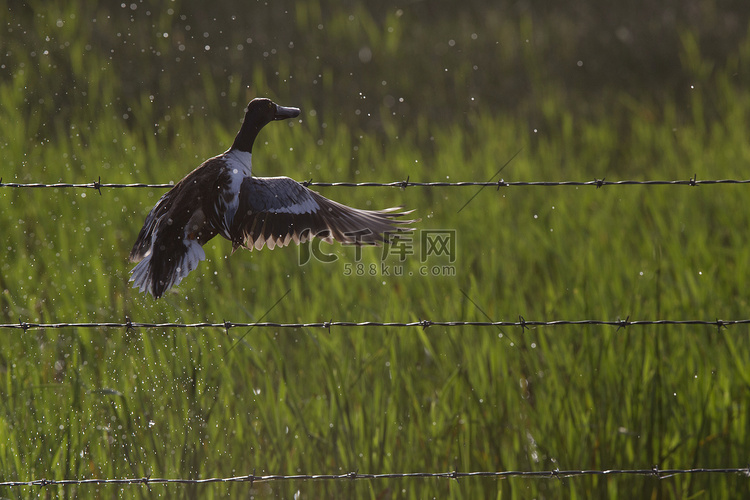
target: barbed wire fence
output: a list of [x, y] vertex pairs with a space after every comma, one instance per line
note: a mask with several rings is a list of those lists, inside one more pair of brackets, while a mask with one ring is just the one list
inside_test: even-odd
[[[526, 471], [420, 472], [399, 472], [378, 474], [354, 472], [338, 474], [258, 475], [254, 474], [239, 476], [196, 479], [144, 477], [140, 478], [98, 479], [38, 479], [0, 482], [0, 487], [34, 487], [83, 485], [137, 485], [148, 486], [160, 484], [200, 485], [222, 483], [260, 483], [276, 481], [335, 481], [399, 479], [443, 479], [458, 480], [483, 477], [500, 479], [509, 478], [556, 479], [598, 476], [646, 476], [662, 480], [682, 475], [714, 474], [739, 476], [750, 478], [750, 466], [729, 468], [678, 468], [662, 469], [656, 466], [650, 469], [595, 469]], [[122, 321], [100, 322], [67, 322], [47, 323], [23, 321], [0, 324], [0, 329], [24, 330], [79, 328], [90, 329], [123, 329], [206, 328], [223, 329], [228, 334], [232, 328], [270, 328], [285, 329], [318, 328], [322, 329], [375, 327], [384, 328], [477, 327], [518, 328], [522, 331], [540, 327], [581, 326], [606, 326], [621, 330], [634, 327], [676, 325], [681, 326], [708, 326], [720, 331], [733, 326], [750, 324], [750, 319], [724, 320], [720, 319], [708, 320], [693, 319], [631, 320], [629, 316], [624, 319], [608, 320], [583, 319], [575, 320], [530, 321], [519, 316], [517, 321], [439, 321], [424, 319], [410, 322], [350, 321], [292, 322], [236, 322], [232, 321], [184, 323], [178, 322], [136, 322], [127, 317]], [[301, 183], [307, 187], [387, 187], [404, 189], [414, 187], [490, 187], [500, 188], [521, 187], [593, 187], [598, 188], [628, 186], [686, 186], [690, 187], [739, 184], [750, 184], [750, 179], [698, 179], [695, 174], [691, 179], [661, 180], [630, 180], [608, 181], [604, 178], [587, 181], [504, 181], [416, 182], [409, 179], [389, 182], [315, 182], [311, 179]], [[40, 188], [97, 190], [101, 196], [103, 189], [123, 189], [136, 188], [171, 189], [174, 183], [106, 183], [99, 176], [96, 181], [85, 183], [9, 183], [0, 178], [0, 188], [36, 189]]]
[[662, 469], [654, 467], [650, 469], [566, 470], [520, 471], [496, 471], [462, 472], [458, 471], [431, 473], [423, 472], [374, 474], [355, 472], [333, 475], [329, 474], [265, 475], [250, 475], [216, 478], [192, 479], [175, 479], [143, 477], [139, 478], [103, 479], [72, 479], [56, 480], [42, 479], [27, 481], [12, 481], [0, 482], [0, 487], [35, 487], [81, 485], [137, 485], [148, 486], [162, 484], [202, 485], [220, 483], [259, 483], [277, 481], [337, 481], [399, 479], [445, 479], [458, 480], [472, 478], [487, 477], [499, 479], [511, 478], [561, 479], [588, 476], [643, 476], [652, 477], [662, 480], [681, 475], [715, 474], [738, 475], [750, 478], [750, 467], [734, 468], [720, 468]]

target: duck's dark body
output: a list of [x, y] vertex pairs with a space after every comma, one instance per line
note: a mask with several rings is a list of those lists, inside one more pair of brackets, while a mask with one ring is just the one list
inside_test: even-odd
[[395, 208], [378, 211], [354, 209], [330, 200], [287, 177], [260, 178], [251, 176], [251, 148], [260, 129], [269, 122], [298, 116], [299, 109], [281, 107], [266, 99], [256, 99], [250, 102], [242, 127], [230, 149], [221, 155], [207, 160], [163, 195], [148, 215], [130, 254], [130, 261], [139, 263], [132, 271], [131, 280], [137, 288], [158, 298], [167, 290], [177, 284], [206, 257], [201, 246], [218, 234], [231, 241], [234, 250], [240, 247], [260, 250], [265, 244], [270, 248], [303, 242], [315, 236], [330, 242], [334, 239], [346, 244], [377, 244], [383, 241], [387, 232], [413, 230], [403, 225], [415, 221], [394, 220], [409, 212], [398, 212]]

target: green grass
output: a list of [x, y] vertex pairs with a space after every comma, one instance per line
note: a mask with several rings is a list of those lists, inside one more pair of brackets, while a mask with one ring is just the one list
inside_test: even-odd
[[[204, 329], [122, 330], [113, 329], [3, 330], [0, 361], [0, 480], [145, 477], [200, 478], [254, 474], [361, 473], [642, 468], [739, 467], [747, 465], [750, 344], [747, 325], [718, 331], [704, 326], [611, 328], [590, 326], [529, 329], [461, 328]], [[357, 261], [354, 248], [321, 246], [338, 260], [299, 265], [299, 248], [232, 253], [230, 243], [218, 238], [205, 245], [207, 260], [160, 302], [129, 288], [128, 251], [161, 190], [0, 189], [0, 218], [5, 256], [0, 262], [1, 322], [198, 321], [276, 322], [461, 320], [572, 319], [739, 319], [748, 317], [747, 279], [750, 256], [746, 186], [688, 187], [517, 187], [484, 189], [460, 212], [478, 188], [320, 188], [324, 195], [358, 207], [406, 206], [422, 218], [418, 228], [456, 230], [456, 276], [421, 277], [417, 257], [404, 261], [404, 276], [345, 275]], [[459, 125], [431, 122], [418, 114], [410, 131], [382, 114], [382, 134], [369, 134], [305, 110], [300, 122], [273, 123], [262, 131], [254, 156], [256, 173], [322, 181], [487, 180], [520, 148], [521, 152], [500, 175], [505, 180], [748, 178], [750, 94], [719, 72], [710, 78], [710, 92], [697, 90], [686, 114], [675, 102], [650, 110], [624, 96], [614, 115], [586, 119], [568, 110], [559, 94], [551, 91], [530, 120], [471, 111]], [[229, 147], [249, 93], [235, 83], [221, 88], [226, 95], [198, 112], [179, 102], [161, 115], [146, 97], [130, 106], [127, 120], [113, 103], [116, 86], [110, 69], [95, 82], [101, 92], [71, 99], [76, 103], [59, 121], [28, 110], [23, 86], [35, 84], [28, 71], [0, 84], [0, 149], [3, 182], [174, 182], [204, 159]], [[662, 480], [643, 476], [582, 477], [557, 480], [503, 479], [276, 482], [261, 485], [45, 487], [47, 496], [199, 497], [250, 496], [381, 498], [735, 497], [748, 493], [747, 478], [722, 475], [685, 475]], [[5, 488], [3, 497], [36, 496], [37, 488]], [[381, 249], [364, 249], [362, 263], [380, 265]], [[78, 63], [83, 74], [99, 66], [93, 54]], [[215, 109], [236, 117], [226, 123], [210, 117]], [[282, 94], [278, 102], [295, 106], [295, 97]], [[394, 255], [385, 264], [402, 265]]]

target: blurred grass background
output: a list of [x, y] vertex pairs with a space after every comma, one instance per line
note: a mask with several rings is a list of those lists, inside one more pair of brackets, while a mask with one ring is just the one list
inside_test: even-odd
[[[744, 2], [687, 1], [600, 3], [500, 2], [472, 1], [399, 4], [331, 1], [205, 4], [186, 1], [111, 4], [24, 2], [3, 9], [0, 43], [0, 177], [10, 182], [176, 182], [204, 159], [230, 146], [248, 99], [261, 95], [304, 109], [299, 121], [272, 124], [262, 131], [254, 156], [255, 173], [324, 181], [487, 180], [520, 148], [520, 153], [500, 175], [507, 180], [746, 178], [750, 158], [749, 5]], [[643, 468], [740, 467], [748, 463], [749, 328], [737, 326], [717, 332], [705, 327], [630, 328], [562, 327], [525, 331], [472, 328], [206, 331], [5, 330], [0, 345], [0, 480], [141, 477], [193, 478], [250, 474]], [[744, 186], [686, 188], [633, 186], [618, 188], [486, 188], [459, 213], [476, 188], [320, 188], [323, 194], [356, 207], [414, 207], [424, 229], [456, 229], [456, 276], [422, 278], [416, 258], [404, 261], [404, 276], [346, 276], [356, 250], [332, 246], [337, 262], [300, 265], [298, 248], [230, 255], [230, 243], [217, 239], [206, 245], [207, 260], [159, 303], [129, 288], [127, 253], [160, 190], [0, 189], [0, 225], [6, 255], [0, 262], [0, 318], [5, 323], [24, 321], [257, 321], [290, 289], [266, 321], [349, 321], [487, 320], [535, 319], [747, 319], [748, 213]], [[660, 480], [647, 477], [588, 477], [552, 481], [475, 479], [459, 481], [301, 482], [154, 488], [101, 486], [45, 488], [46, 496], [190, 497], [255, 496], [410, 498], [541, 498], [576, 497], [728, 498], [749, 493], [746, 477], [695, 475]], [[37, 496], [37, 489], [5, 489], [3, 497]], [[365, 249], [363, 263], [380, 265], [381, 250]]]

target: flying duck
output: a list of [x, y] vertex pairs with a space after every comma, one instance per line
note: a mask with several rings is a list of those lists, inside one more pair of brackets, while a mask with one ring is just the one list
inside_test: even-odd
[[202, 246], [218, 234], [232, 242], [233, 253], [239, 246], [249, 250], [287, 246], [291, 241], [299, 245], [315, 236], [331, 244], [334, 240], [351, 245], [377, 245], [387, 240], [387, 233], [414, 230], [404, 225], [417, 221], [395, 219], [411, 212], [399, 212], [400, 207], [376, 211], [355, 209], [328, 199], [288, 177], [254, 177], [251, 168], [252, 147], [259, 132], [269, 122], [297, 117], [301, 113], [298, 108], [280, 106], [266, 98], [255, 98], [248, 105], [243, 123], [229, 150], [205, 161], [160, 198], [147, 216], [129, 256], [130, 261], [138, 264], [132, 269], [130, 279], [141, 292], [147, 292], [157, 299], [187, 276], [206, 257]]

